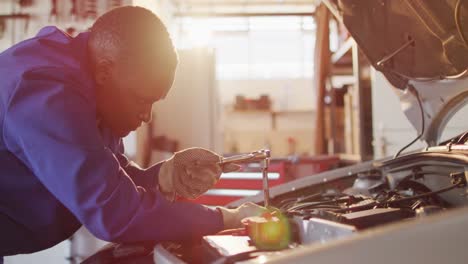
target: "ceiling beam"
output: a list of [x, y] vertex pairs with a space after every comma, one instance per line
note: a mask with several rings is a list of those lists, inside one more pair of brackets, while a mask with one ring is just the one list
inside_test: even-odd
[[266, 12], [228, 12], [224, 13], [218, 12], [176, 12], [174, 15], [177, 17], [251, 17], [274, 16], [314, 16], [315, 12], [270, 12], [272, 13]]
[[30, 17], [30, 15], [25, 13], [15, 13], [11, 14], [2, 14], [0, 15], [0, 19], [29, 19]]
[[189, 5], [193, 7], [199, 7], [203, 8], [208, 7], [212, 7], [241, 6], [241, 7], [248, 6], [281, 6], [285, 5], [292, 6], [316, 6], [317, 1], [313, 0], [295, 1], [263, 1], [259, 2], [247, 1], [207, 1], [201, 1], [179, 0], [172, 0], [173, 3], [177, 5]]

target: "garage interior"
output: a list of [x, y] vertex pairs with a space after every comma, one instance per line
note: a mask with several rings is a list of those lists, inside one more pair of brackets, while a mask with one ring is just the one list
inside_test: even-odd
[[[394, 59], [410, 49], [417, 49], [419, 39], [413, 40], [409, 34], [406, 42], [394, 45], [394, 41], [382, 34], [374, 36], [375, 42], [370, 42], [374, 21], [370, 19], [360, 26], [354, 23], [342, 8], [352, 6], [352, 1], [338, 0], [82, 0], [0, 0], [0, 52], [21, 41], [32, 37], [45, 25], [54, 25], [73, 36], [88, 29], [98, 16], [116, 7], [130, 5], [145, 7], [159, 16], [166, 25], [177, 49], [179, 60], [175, 82], [167, 98], [153, 105], [153, 120], [124, 138], [125, 154], [143, 168], [171, 157], [173, 153], [191, 147], [202, 147], [229, 157], [261, 150], [270, 150], [267, 176], [270, 188], [308, 179], [325, 172], [396, 156], [430, 147], [421, 137], [420, 120], [415, 125], [408, 119], [420, 115], [417, 106], [410, 108], [399, 100], [408, 97], [409, 90], [395, 87], [396, 81], [389, 81], [390, 68], [411, 62]], [[261, 166], [254, 162], [244, 165], [240, 172], [223, 174], [215, 186], [193, 202], [211, 206], [224, 205], [253, 196], [261, 197], [264, 180]], [[6, 264], [41, 263], [80, 263], [107, 243], [93, 237], [86, 229], [82, 228], [68, 240], [44, 251], [32, 254], [5, 257]], [[433, 146], [468, 131], [468, 107], [463, 107], [450, 117]], [[370, 46], [381, 46], [387, 56], [378, 61]], [[355, 39], [353, 30], [361, 28], [371, 33]], [[413, 1], [430, 10], [436, 1]], [[394, 20], [388, 20], [389, 27], [402, 27]], [[403, 8], [410, 8], [413, 4], [404, 5], [405, 0], [397, 0]], [[461, 7], [466, 19], [468, 8], [467, 2]], [[379, 4], [391, 6], [390, 1], [378, 0]], [[455, 7], [456, 1], [446, 0], [448, 6]], [[353, 26], [351, 30], [342, 22], [348, 22]], [[391, 47], [384, 47], [386, 42], [393, 43]]]

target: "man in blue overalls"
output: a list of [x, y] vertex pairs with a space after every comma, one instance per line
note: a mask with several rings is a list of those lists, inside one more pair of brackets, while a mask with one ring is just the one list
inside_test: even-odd
[[[121, 138], [151, 119], [151, 108], [154, 103], [165, 98], [173, 82], [177, 61], [177, 56], [166, 28], [154, 14], [143, 8], [129, 6], [115, 9], [97, 19], [90, 31], [72, 38], [54, 27], [43, 28], [36, 37], [23, 41], [0, 54], [0, 256], [34, 252], [51, 247], [68, 238], [83, 224], [99, 239], [115, 242], [156, 241], [185, 241], [228, 228], [239, 227], [241, 218], [257, 214], [263, 208], [249, 203], [235, 209], [218, 208], [212, 209], [197, 204], [172, 201], [176, 195], [191, 198], [197, 197], [213, 186], [221, 173], [218, 154], [197, 148], [177, 152], [172, 158], [142, 170], [124, 156]], [[196, 167], [188, 166], [197, 160]]]

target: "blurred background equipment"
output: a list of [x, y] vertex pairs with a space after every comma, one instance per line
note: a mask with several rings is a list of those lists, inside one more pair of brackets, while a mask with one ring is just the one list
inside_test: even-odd
[[238, 111], [247, 110], [263, 110], [267, 111], [271, 109], [271, 103], [270, 99], [268, 95], [262, 95], [257, 99], [249, 98], [245, 98], [245, 97], [241, 95], [237, 95], [235, 101], [234, 109]]

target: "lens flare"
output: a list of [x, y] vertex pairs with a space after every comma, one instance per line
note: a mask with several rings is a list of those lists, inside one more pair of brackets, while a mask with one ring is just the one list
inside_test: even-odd
[[264, 213], [259, 217], [252, 217], [244, 219], [243, 222], [246, 227], [249, 236], [253, 243], [258, 249], [267, 250], [278, 250], [287, 248], [291, 241], [291, 232], [288, 218], [281, 214], [279, 210], [275, 208], [269, 208], [269, 211]]

